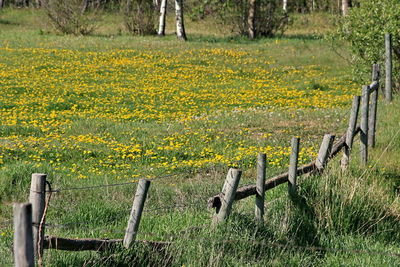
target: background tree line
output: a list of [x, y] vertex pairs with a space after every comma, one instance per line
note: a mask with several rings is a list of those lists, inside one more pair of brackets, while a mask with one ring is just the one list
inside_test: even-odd
[[58, 32], [70, 34], [88, 34], [93, 31], [100, 14], [104, 12], [120, 12], [124, 19], [125, 25], [128, 31], [136, 35], [157, 34], [162, 37], [165, 33], [165, 18], [167, 13], [174, 14], [176, 18], [177, 37], [182, 40], [186, 39], [184, 24], [184, 15], [193, 20], [204, 19], [209, 16], [216, 17], [222, 23], [229, 26], [233, 32], [253, 38], [260, 36], [270, 37], [278, 33], [283, 33], [289, 21], [287, 14], [296, 12], [303, 13], [321, 11], [340, 14], [347, 13], [347, 9], [353, 5], [358, 5], [359, 0], [184, 0], [132, 0], [13, 0], [0, 0], [0, 7], [14, 7], [21, 8], [25, 7], [44, 8], [50, 22]]

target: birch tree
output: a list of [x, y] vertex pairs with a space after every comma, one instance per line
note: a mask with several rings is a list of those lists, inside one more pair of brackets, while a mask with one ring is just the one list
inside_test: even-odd
[[256, 0], [250, 0], [249, 5], [248, 23], [249, 31], [249, 37], [250, 39], [254, 39], [256, 37], [255, 20], [256, 4]]
[[184, 26], [183, 13], [183, 0], [175, 0], [176, 21], [177, 36], [178, 40], [183, 40], [184, 42], [187, 38], [186, 37]]
[[161, 0], [160, 13], [159, 25], [158, 36], [164, 36], [165, 34], [165, 24], [166, 18], [167, 4], [167, 0]]
[[283, 8], [284, 12], [287, 12], [287, 0], [283, 0]]
[[350, 2], [352, 1], [348, 0], [342, 0], [342, 14], [343, 16], [347, 16], [348, 12], [348, 8], [349, 8], [351, 3]]

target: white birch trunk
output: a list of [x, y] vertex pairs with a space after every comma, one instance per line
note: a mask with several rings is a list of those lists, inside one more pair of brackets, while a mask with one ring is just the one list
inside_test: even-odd
[[175, 0], [176, 19], [177, 34], [177, 38], [184, 41], [187, 39], [186, 36], [184, 27], [183, 12], [183, 0]]
[[256, 31], [254, 23], [255, 16], [256, 4], [256, 0], [250, 0], [249, 12], [248, 17], [249, 34], [249, 38], [252, 39], [254, 39], [256, 35]]
[[165, 34], [165, 26], [167, 6], [167, 0], [161, 0], [160, 13], [159, 27], [158, 34], [160, 36], [164, 36]]
[[283, 9], [286, 13], [287, 11], [287, 0], [283, 0]]
[[347, 16], [348, 12], [349, 4], [349, 0], [342, 0], [342, 14], [343, 16]]

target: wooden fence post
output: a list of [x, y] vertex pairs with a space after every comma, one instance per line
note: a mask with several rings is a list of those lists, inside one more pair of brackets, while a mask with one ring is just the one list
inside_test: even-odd
[[34, 267], [34, 251], [33, 246], [32, 223], [32, 207], [31, 203], [14, 203], [13, 209], [14, 223], [14, 262], [16, 267]]
[[366, 166], [368, 162], [368, 129], [369, 107], [369, 86], [363, 84], [362, 89], [362, 99], [361, 116], [360, 129], [361, 127], [360, 138], [360, 161], [361, 165]]
[[264, 211], [265, 193], [266, 168], [266, 154], [264, 153], [259, 153], [258, 155], [257, 172], [256, 193], [255, 215], [256, 221], [261, 222], [263, 222]]
[[[43, 251], [44, 229], [45, 229], [44, 221], [41, 229], [41, 233], [39, 233], [39, 228], [40, 224], [43, 214], [45, 206], [45, 185], [47, 174], [36, 173], [32, 174], [29, 202], [32, 204], [32, 222], [33, 242], [34, 254], [36, 258], [39, 254], [42, 255]], [[38, 247], [39, 235], [41, 236], [41, 240], [40, 251], [38, 251]]]
[[125, 248], [129, 248], [134, 241], [135, 241], [140, 222], [141, 216], [147, 195], [148, 189], [150, 185], [150, 180], [140, 179], [138, 185], [134, 199], [132, 207], [130, 216], [124, 237], [123, 244]]
[[325, 169], [328, 158], [332, 149], [333, 144], [335, 137], [334, 135], [329, 134], [325, 134], [316, 160], [315, 165], [318, 170], [318, 171], [322, 171]]
[[354, 137], [354, 133], [356, 128], [358, 115], [359, 111], [360, 101], [361, 97], [356, 95], [353, 98], [353, 100], [350, 117], [348, 128], [347, 130], [345, 144], [343, 156], [341, 162], [341, 166], [342, 170], [348, 169], [347, 168], [349, 164], [350, 154], [352, 149]]
[[368, 141], [368, 145], [372, 147], [375, 147], [376, 122], [377, 118], [377, 112], [378, 98], [379, 88], [380, 66], [379, 64], [373, 64], [372, 78], [372, 82], [376, 81], [378, 84], [377, 89], [372, 92], [370, 97], [371, 101], [369, 109], [369, 114]]
[[385, 87], [385, 97], [387, 102], [390, 103], [392, 100], [392, 35], [387, 33], [385, 35], [385, 64], [386, 68], [385, 72], [386, 74]]
[[242, 172], [239, 169], [231, 168], [228, 172], [224, 186], [222, 194], [222, 201], [221, 206], [218, 212], [214, 215], [213, 219], [212, 224], [215, 225], [226, 220], [228, 217], [231, 211], [232, 206], [238, 186]]
[[291, 148], [290, 163], [288, 175], [288, 192], [290, 197], [292, 197], [295, 195], [297, 188], [297, 181], [296, 183], [297, 173], [298, 158], [299, 150], [300, 138], [294, 137], [293, 136], [291, 143]]

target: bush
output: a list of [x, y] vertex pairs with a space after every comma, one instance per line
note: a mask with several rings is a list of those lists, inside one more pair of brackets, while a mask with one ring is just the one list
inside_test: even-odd
[[124, 17], [124, 21], [125, 25], [129, 32], [136, 35], [140, 35], [155, 34], [156, 32], [155, 21], [156, 23], [157, 14], [152, 0], [126, 0], [121, 2], [120, 8]]
[[[385, 33], [392, 33], [393, 43], [393, 75], [394, 87], [398, 89], [400, 85], [400, 32], [400, 1], [374, 0], [363, 0], [358, 7], [353, 7], [350, 11], [348, 16], [344, 18], [338, 29], [333, 35], [334, 39], [340, 39], [348, 42], [351, 50], [354, 69], [355, 78], [361, 77], [362, 74], [371, 73], [371, 64], [378, 63], [384, 64], [385, 54], [384, 37]], [[384, 65], [382, 65], [381, 72], [384, 72]]]
[[288, 19], [287, 14], [284, 13], [281, 7], [278, 3], [282, 1], [261, 0], [258, 4], [256, 12], [255, 21], [256, 31], [258, 35], [266, 37], [270, 37], [275, 35], [277, 33], [282, 34], [286, 29], [288, 25]]
[[62, 0], [42, 0], [42, 5], [51, 23], [57, 31], [67, 34], [82, 35], [86, 35], [91, 33], [95, 29], [98, 18], [98, 7], [94, 6], [87, 6], [85, 0], [70, 0], [66, 1]]
[[[272, 37], [277, 33], [283, 33], [286, 29], [288, 22], [287, 15], [283, 11], [279, 0], [257, 0], [254, 23], [255, 24], [256, 36]], [[244, 36], [248, 36], [249, 24], [248, 26], [249, 0], [225, 0], [219, 7], [219, 13], [223, 23], [231, 26], [232, 31]]]

